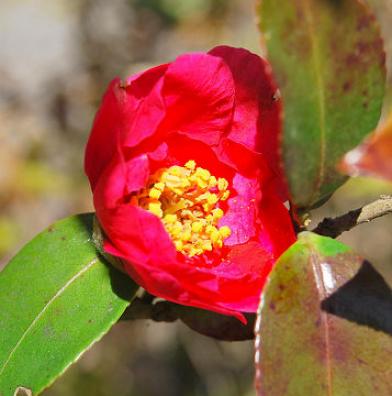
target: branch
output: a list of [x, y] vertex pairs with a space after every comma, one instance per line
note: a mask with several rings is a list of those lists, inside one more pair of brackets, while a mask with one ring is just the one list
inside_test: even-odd
[[318, 234], [335, 238], [344, 232], [349, 230], [360, 224], [369, 222], [375, 219], [383, 216], [392, 213], [392, 196], [381, 196], [379, 199], [361, 208], [356, 209], [336, 218], [326, 218], [312, 231]]

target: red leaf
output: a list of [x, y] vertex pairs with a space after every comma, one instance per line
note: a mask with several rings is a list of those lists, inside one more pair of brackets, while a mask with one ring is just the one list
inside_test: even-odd
[[371, 176], [383, 178], [392, 181], [392, 113], [388, 121], [383, 125], [360, 145], [346, 154], [341, 165], [341, 169], [346, 173], [352, 176], [356, 176], [360, 175], [365, 176]]

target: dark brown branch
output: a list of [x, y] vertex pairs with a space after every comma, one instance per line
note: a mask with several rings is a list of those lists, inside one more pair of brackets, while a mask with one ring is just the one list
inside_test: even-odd
[[353, 210], [341, 216], [334, 218], [326, 218], [312, 231], [318, 234], [335, 238], [344, 232], [349, 230], [360, 224], [369, 222], [375, 219], [383, 216], [392, 213], [392, 196], [382, 196], [377, 200], [364, 206], [364, 207]]

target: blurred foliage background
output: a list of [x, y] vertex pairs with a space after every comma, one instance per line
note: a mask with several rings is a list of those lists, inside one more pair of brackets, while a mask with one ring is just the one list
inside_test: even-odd
[[[207, 50], [218, 44], [241, 46], [262, 54], [255, 22], [254, 0], [56, 0], [1, 0], [0, 8], [0, 269], [25, 242], [56, 219], [76, 213], [92, 210], [90, 189], [83, 172], [83, 158], [84, 146], [100, 99], [109, 81], [116, 75], [123, 77], [157, 64], [169, 61], [184, 52]], [[217, 342], [195, 333], [180, 324], [160, 324], [141, 321], [116, 325], [106, 337], [69, 369], [63, 377], [45, 392], [46, 396], [80, 395], [111, 396], [233, 396], [253, 394], [253, 342], [229, 343]], [[390, 279], [392, 254], [391, 219], [385, 218], [343, 234], [341, 239], [366, 256]], [[335, 194], [328, 204], [314, 213], [314, 224], [323, 217], [339, 214], [368, 202], [382, 194], [392, 193], [392, 184], [370, 179], [356, 179], [349, 182]], [[390, 50], [392, 41], [392, 5], [377, 8]], [[368, 0], [377, 6], [380, 2]]]

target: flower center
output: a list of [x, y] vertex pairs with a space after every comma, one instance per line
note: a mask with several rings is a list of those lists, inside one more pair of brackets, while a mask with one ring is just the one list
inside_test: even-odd
[[183, 166], [174, 166], [160, 169], [150, 177], [147, 187], [131, 198], [131, 204], [137, 205], [161, 218], [165, 228], [175, 244], [176, 250], [190, 257], [202, 254], [207, 251], [211, 251], [215, 248], [222, 248], [224, 239], [230, 236], [232, 230], [227, 226], [218, 227], [218, 222], [224, 215], [223, 209], [219, 208], [219, 203], [229, 198], [228, 181], [224, 178], [216, 178], [206, 169], [196, 166], [195, 160], [190, 160]]

